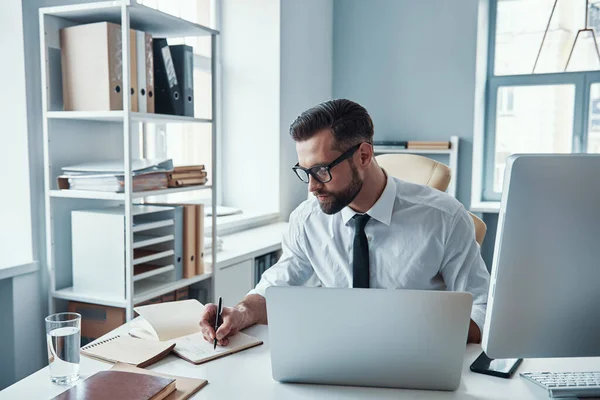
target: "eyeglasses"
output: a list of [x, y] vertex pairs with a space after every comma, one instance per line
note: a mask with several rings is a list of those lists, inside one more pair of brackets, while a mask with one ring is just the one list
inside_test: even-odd
[[332, 178], [330, 170], [334, 167], [352, 156], [363, 143], [359, 143], [348, 150], [341, 155], [329, 164], [325, 165], [318, 165], [308, 168], [301, 167], [298, 163], [292, 168], [300, 180], [305, 183], [309, 183], [309, 177], [311, 176], [320, 183], [326, 183], [332, 180]]

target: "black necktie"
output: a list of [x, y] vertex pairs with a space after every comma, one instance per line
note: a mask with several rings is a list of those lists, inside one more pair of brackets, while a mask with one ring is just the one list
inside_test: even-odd
[[354, 218], [355, 232], [353, 246], [353, 288], [369, 288], [369, 279], [370, 275], [369, 268], [369, 254], [368, 241], [364, 229], [370, 217], [368, 214], [355, 214]]

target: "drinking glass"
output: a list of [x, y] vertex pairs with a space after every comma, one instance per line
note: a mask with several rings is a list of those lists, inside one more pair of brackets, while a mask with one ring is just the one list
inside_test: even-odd
[[59, 384], [69, 384], [75, 381], [79, 378], [80, 360], [80, 338], [81, 316], [79, 313], [66, 312], [51, 315], [45, 318], [50, 376], [52, 382]]

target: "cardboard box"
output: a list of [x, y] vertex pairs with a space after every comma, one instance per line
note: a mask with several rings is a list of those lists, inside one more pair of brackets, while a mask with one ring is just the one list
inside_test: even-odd
[[189, 286], [187, 287], [181, 288], [176, 291], [176, 301], [185, 300], [189, 299]]
[[83, 346], [109, 332], [125, 323], [126, 316], [125, 309], [85, 303], [70, 301], [68, 305], [68, 311], [78, 313], [82, 316], [81, 327], [81, 345]]
[[162, 294], [161, 302], [168, 302], [175, 301], [176, 297], [176, 292], [174, 291], [163, 295]]

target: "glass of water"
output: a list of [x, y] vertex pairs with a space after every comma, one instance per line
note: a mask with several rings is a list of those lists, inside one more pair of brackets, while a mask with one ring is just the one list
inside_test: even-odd
[[80, 348], [80, 338], [81, 316], [79, 313], [66, 312], [51, 315], [45, 318], [46, 324], [47, 343], [49, 364], [50, 373], [52, 382], [59, 384], [69, 384], [75, 381], [79, 378]]

